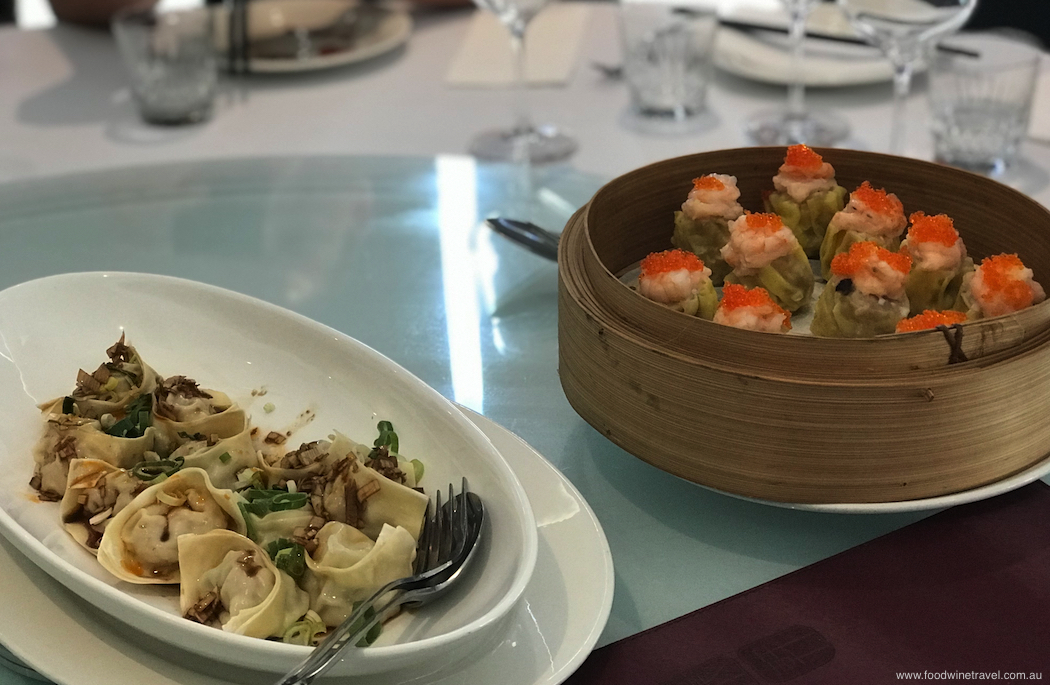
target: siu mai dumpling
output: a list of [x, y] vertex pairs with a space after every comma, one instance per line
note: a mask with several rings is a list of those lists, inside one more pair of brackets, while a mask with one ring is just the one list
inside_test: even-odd
[[795, 312], [808, 303], [814, 289], [815, 279], [812, 268], [804, 251], [793, 233], [782, 221], [778, 215], [770, 213], [753, 213], [742, 216], [730, 224], [730, 240], [722, 250], [722, 254], [733, 270], [725, 279], [726, 283], [739, 284], [751, 289], [759, 287], [764, 288], [779, 305], [791, 312]]
[[1017, 254], [1001, 254], [984, 259], [974, 272], [968, 275], [961, 290], [959, 304], [954, 308], [966, 311], [969, 319], [981, 319], [1013, 313], [1044, 301], [1046, 297], [1043, 287], [1035, 281], [1033, 271], [1024, 265]]
[[911, 259], [907, 254], [890, 252], [873, 242], [859, 242], [851, 245], [847, 253], [836, 255], [831, 264], [832, 278], [819, 297], [815, 306], [811, 329], [814, 335], [826, 337], [853, 338], [871, 337], [895, 332], [898, 322], [908, 316], [909, 305], [905, 287], [906, 278], [911, 266]]
[[693, 179], [693, 185], [680, 211], [675, 212], [672, 244], [676, 247], [696, 254], [711, 271], [710, 277], [715, 286], [720, 286], [730, 269], [721, 255], [721, 249], [729, 239], [729, 222], [741, 216], [744, 211], [738, 201], [740, 194], [735, 176], [721, 174], [709, 174]]
[[911, 225], [901, 247], [901, 252], [907, 252], [912, 259], [912, 266], [906, 281], [906, 289], [910, 306], [910, 315], [916, 316], [927, 310], [941, 311], [953, 308], [958, 299], [964, 277], [974, 269], [973, 260], [967, 256], [965, 245], [955, 228], [953, 220], [945, 214], [929, 216], [917, 211], [910, 216]]
[[815, 259], [819, 257], [820, 249], [829, 223], [834, 215], [845, 207], [847, 191], [835, 181], [835, 169], [818, 154], [803, 144], [788, 146], [784, 162], [772, 180], [775, 190], [764, 198], [765, 211], [776, 213], [793, 232], [808, 257]]
[[836, 255], [848, 252], [851, 245], [858, 242], [872, 242], [891, 251], [899, 249], [902, 235], [907, 224], [902, 204], [897, 196], [882, 189], [873, 188], [868, 181], [864, 181], [852, 194], [845, 208], [836, 214], [829, 223], [820, 251], [821, 273], [826, 282], [831, 279], [831, 261]]

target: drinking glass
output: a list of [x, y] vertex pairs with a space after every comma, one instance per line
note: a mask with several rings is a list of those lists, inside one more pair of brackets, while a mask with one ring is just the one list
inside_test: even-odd
[[767, 145], [787, 145], [801, 143], [818, 146], [829, 146], [845, 138], [849, 132], [849, 127], [845, 120], [834, 113], [807, 111], [804, 100], [805, 84], [802, 63], [804, 52], [805, 29], [810, 13], [821, 0], [781, 0], [789, 13], [789, 40], [791, 47], [791, 71], [795, 76], [794, 82], [789, 85], [787, 107], [783, 110], [760, 113], [750, 119], [747, 126], [748, 135], [756, 142]]
[[933, 41], [962, 27], [976, 6], [977, 0], [837, 0], [856, 30], [869, 42], [879, 47], [893, 65], [894, 106], [889, 149], [891, 153], [900, 154], [904, 151], [906, 105], [913, 73], [917, 64]]
[[512, 83], [516, 108], [516, 121], [511, 128], [482, 132], [473, 142], [470, 149], [474, 156], [485, 160], [543, 163], [561, 161], [572, 155], [577, 147], [575, 140], [549, 125], [536, 126], [532, 124], [527, 105], [524, 38], [527, 25], [550, 0], [474, 0], [476, 5], [483, 9], [493, 12], [509, 30], [513, 57], [513, 74]]

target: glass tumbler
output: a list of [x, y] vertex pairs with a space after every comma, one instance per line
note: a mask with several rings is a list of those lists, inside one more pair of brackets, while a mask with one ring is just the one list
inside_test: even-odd
[[122, 59], [129, 75], [131, 90], [141, 116], [148, 124], [177, 125], [204, 121], [211, 116], [217, 88], [217, 60], [213, 37], [211, 12], [206, 8], [164, 11], [153, 8], [131, 7], [114, 16], [112, 26]]
[[1035, 41], [1022, 34], [988, 32], [956, 35], [948, 41], [952, 47], [964, 48], [980, 55], [975, 57], [944, 52], [936, 56], [929, 70], [929, 97], [931, 108], [931, 127], [936, 161], [991, 175], [1002, 173], [1015, 159], [1021, 142], [1027, 132], [1040, 59]]

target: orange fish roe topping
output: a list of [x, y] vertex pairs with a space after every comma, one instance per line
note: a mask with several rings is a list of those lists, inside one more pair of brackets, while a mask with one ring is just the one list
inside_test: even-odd
[[771, 297], [766, 289], [759, 287], [749, 290], [744, 286], [737, 284], [726, 283], [723, 288], [723, 294], [718, 308], [728, 312], [744, 307], [771, 307], [774, 313], [782, 313], [789, 317], [785, 320], [790, 321], [790, 314], [776, 303]]
[[803, 169], [818, 169], [823, 165], [823, 161], [822, 157], [807, 146], [803, 144], [788, 146], [784, 162], [785, 166], [795, 167]]
[[725, 186], [723, 182], [712, 174], [711, 174], [696, 178], [693, 179], [693, 185], [695, 190], [711, 190], [715, 191], [724, 190]]
[[950, 326], [957, 323], [962, 323], [966, 321], [966, 314], [958, 311], [941, 311], [925, 310], [922, 314], [899, 321], [896, 327], [896, 332], [900, 333], [931, 329], [941, 325]]
[[906, 252], [894, 253], [870, 241], [863, 241], [851, 245], [848, 253], [839, 253], [832, 259], [831, 270], [833, 274], [843, 277], [851, 277], [858, 273], [872, 258], [880, 260], [901, 273], [906, 274], [910, 271], [912, 261], [910, 256]]
[[684, 251], [680, 249], [672, 249], [667, 251], [652, 253], [641, 261], [641, 276], [651, 276], [684, 269], [691, 271], [698, 271], [704, 269], [704, 263], [693, 253]]
[[1034, 299], [1031, 286], [1024, 280], [1018, 280], [1018, 271], [1025, 268], [1017, 254], [1002, 254], [986, 258], [982, 262], [980, 267], [984, 284], [990, 293], [1001, 293], [1002, 299], [1016, 309], [1022, 309], [1032, 304]]
[[912, 214], [910, 220], [912, 225], [908, 232], [908, 242], [935, 242], [950, 247], [955, 245], [959, 239], [958, 233], [954, 227], [952, 219], [946, 215], [942, 214], [929, 217], [920, 211]]
[[890, 215], [903, 214], [903, 204], [894, 196], [889, 194], [883, 189], [874, 189], [868, 181], [864, 181], [850, 196], [862, 202], [875, 213], [883, 215]]
[[781, 229], [784, 225], [780, 216], [774, 213], [753, 213], [747, 212], [745, 221], [748, 228], [757, 232], [770, 234], [775, 233]]

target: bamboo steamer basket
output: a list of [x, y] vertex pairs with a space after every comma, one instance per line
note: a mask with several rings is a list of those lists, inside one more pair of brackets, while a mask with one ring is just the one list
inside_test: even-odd
[[[688, 316], [646, 300], [618, 278], [651, 252], [670, 248], [674, 211], [680, 208], [694, 177], [711, 172], [736, 175], [744, 208], [761, 211], [761, 198], [783, 160], [784, 147], [716, 151], [667, 160], [628, 173], [607, 184], [567, 223], [559, 250], [559, 373], [568, 401], [584, 419], [619, 446], [652, 465], [693, 482], [737, 495], [788, 503], [865, 503], [906, 501], [960, 492], [1005, 478], [1048, 458], [1050, 447], [1050, 307], [1048, 301], [1016, 314], [963, 324], [961, 338], [935, 331], [861, 339], [833, 339], [743, 331]], [[951, 215], [974, 261], [1003, 252], [1016, 252], [1044, 285], [1050, 286], [1050, 212], [1023, 194], [978, 175], [922, 161], [851, 150], [819, 149], [848, 191], [866, 180], [899, 196], [907, 214], [916, 211]], [[965, 353], [967, 361], [949, 364], [953, 343]]]

